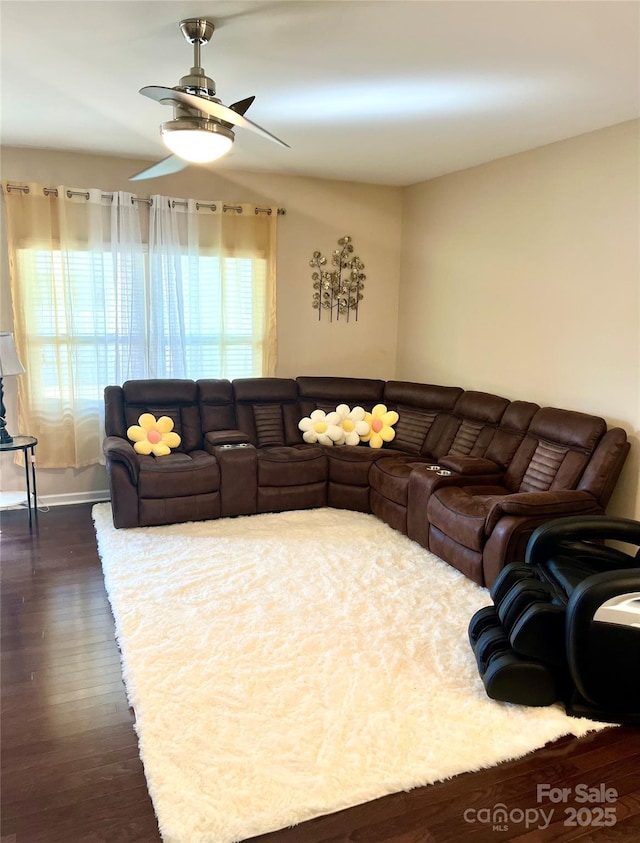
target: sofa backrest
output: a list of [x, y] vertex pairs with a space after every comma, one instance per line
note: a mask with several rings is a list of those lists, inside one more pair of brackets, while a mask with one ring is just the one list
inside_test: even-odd
[[222, 430], [231, 430], [236, 428], [236, 419], [233, 388], [231, 382], [225, 379], [201, 379], [196, 382], [198, 390], [198, 399], [202, 429], [203, 434], [213, 431]]
[[280, 378], [258, 377], [232, 380], [232, 384], [234, 396], [237, 428], [248, 435], [252, 444], [258, 447], [296, 444], [302, 442], [302, 435], [298, 428], [301, 415], [296, 381], [292, 379]]
[[298, 389], [301, 417], [309, 416], [315, 409], [320, 409], [326, 412], [333, 412], [339, 404], [347, 404], [350, 408], [361, 406], [368, 412], [377, 404], [382, 402], [385, 384], [383, 380], [340, 377], [321, 377], [301, 376], [296, 379]]
[[466, 391], [458, 398], [453, 411], [453, 424], [450, 424], [446, 434], [438, 444], [435, 456], [461, 456], [484, 457], [497, 429], [498, 425], [510, 403], [508, 399], [492, 394], [475, 391]]
[[174, 431], [181, 437], [181, 445], [175, 450], [186, 452], [202, 449], [202, 431], [198, 401], [198, 389], [195, 381], [183, 379], [142, 379], [126, 381], [122, 387], [110, 386], [105, 389], [105, 426], [106, 434], [127, 438], [127, 430], [131, 425], [136, 425], [141, 414], [150, 413], [156, 417], [169, 416], [174, 423]]
[[530, 425], [533, 418], [540, 408], [538, 404], [519, 400], [513, 400], [506, 409], [483, 457], [491, 460], [501, 467], [506, 468], [511, 462]]
[[444, 440], [448, 442], [453, 435], [453, 410], [463, 392], [461, 388], [401, 381], [388, 381], [384, 390], [384, 402], [388, 408], [398, 411], [399, 419], [395, 426], [395, 437], [391, 444], [392, 448], [412, 453], [438, 457], [438, 443]]
[[584, 470], [606, 430], [605, 419], [579, 412], [547, 407], [537, 411], [505, 474], [505, 486], [512, 491], [524, 492], [573, 489], [577, 487]]
[[581, 478], [577, 488], [591, 493], [597, 500], [603, 511], [607, 506], [630, 448], [626, 433], [622, 428], [616, 427], [608, 430], [600, 440]]

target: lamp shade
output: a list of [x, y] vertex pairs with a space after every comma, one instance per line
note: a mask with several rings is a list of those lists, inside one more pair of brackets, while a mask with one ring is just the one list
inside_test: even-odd
[[220, 124], [204, 118], [179, 118], [161, 125], [161, 133], [163, 142], [174, 154], [192, 163], [207, 163], [218, 159], [230, 151], [234, 141], [234, 136], [233, 132]]
[[0, 377], [12, 375], [19, 375], [26, 372], [18, 357], [12, 333], [8, 332], [0, 332]]

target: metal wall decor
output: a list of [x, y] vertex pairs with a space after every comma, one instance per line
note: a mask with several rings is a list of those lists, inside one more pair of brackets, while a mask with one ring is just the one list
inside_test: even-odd
[[323, 309], [329, 313], [329, 321], [333, 321], [334, 315], [337, 321], [342, 314], [348, 322], [352, 313], [358, 319], [359, 302], [363, 299], [363, 283], [366, 277], [363, 272], [364, 265], [358, 256], [353, 255], [354, 249], [350, 236], [344, 236], [338, 240], [339, 249], [333, 251], [331, 259], [332, 270], [326, 269], [327, 259], [318, 251], [314, 252], [309, 265], [315, 270], [312, 274], [314, 292], [312, 302], [313, 308], [318, 310], [318, 319], [321, 320]]

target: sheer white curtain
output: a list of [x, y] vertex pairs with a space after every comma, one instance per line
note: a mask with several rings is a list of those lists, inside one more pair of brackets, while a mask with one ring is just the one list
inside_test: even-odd
[[253, 205], [229, 206], [219, 202], [205, 203], [156, 195], [152, 197], [149, 234], [150, 374], [156, 377], [215, 377], [230, 378], [274, 374], [276, 355], [275, 319], [275, 208], [258, 209]]
[[[276, 358], [275, 301], [276, 208], [198, 202], [157, 195], [149, 203], [124, 192], [105, 194], [98, 190], [75, 190], [31, 184], [20, 188], [4, 183], [16, 347], [27, 372], [19, 380], [18, 418], [21, 429], [39, 438], [38, 456], [41, 468], [80, 467], [102, 461], [104, 386], [138, 378], [235, 378], [274, 374]], [[146, 208], [141, 221], [139, 206]]]
[[152, 197], [149, 216], [149, 376], [154, 378], [167, 377], [185, 378], [188, 370], [186, 352], [184, 312], [185, 308], [185, 276], [189, 271], [189, 263], [194, 262], [197, 268], [197, 242], [190, 242], [188, 221], [189, 215], [177, 213], [168, 197], [156, 195]]
[[46, 468], [83, 467], [100, 461], [104, 411], [103, 388], [107, 383], [122, 383], [125, 379], [146, 376], [144, 257], [138, 210], [132, 194], [121, 192], [105, 195], [99, 190], [75, 191], [63, 186], [43, 189], [42, 185], [29, 184], [26, 191], [4, 184], [4, 190], [16, 344], [27, 373], [19, 381], [18, 413], [20, 428], [39, 438], [38, 462]]

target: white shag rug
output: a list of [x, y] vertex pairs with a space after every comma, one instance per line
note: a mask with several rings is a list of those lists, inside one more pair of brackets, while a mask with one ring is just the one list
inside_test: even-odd
[[113, 611], [129, 700], [135, 711], [140, 753], [163, 840], [169, 843], [230, 843], [375, 799], [521, 756], [564, 734], [582, 735], [604, 725], [567, 717], [562, 707], [529, 708], [492, 701], [486, 696], [467, 637], [468, 620], [477, 609], [492, 602], [487, 593], [435, 556], [370, 515], [326, 508], [148, 528], [114, 530], [109, 504], [98, 504], [92, 509], [106, 584]]

